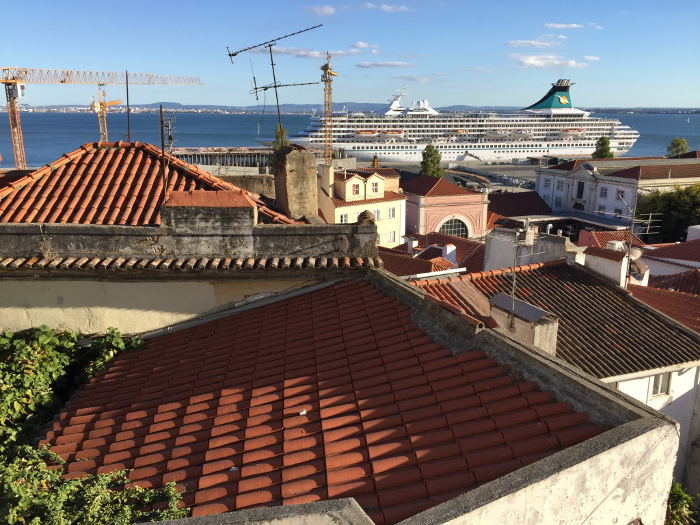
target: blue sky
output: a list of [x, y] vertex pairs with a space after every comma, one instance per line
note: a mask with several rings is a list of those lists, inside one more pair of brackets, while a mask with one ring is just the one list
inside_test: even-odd
[[[556, 78], [571, 78], [575, 83], [572, 93], [575, 106], [645, 106], [700, 107], [700, 33], [697, 29], [700, 7], [698, 0], [681, 0], [668, 4], [656, 1], [592, 0], [586, 2], [414, 0], [383, 2], [345, 1], [180, 1], [160, 2], [125, 0], [118, 2], [24, 0], [4, 3], [3, 18], [16, 21], [3, 27], [3, 66], [14, 66], [138, 72], [199, 76], [205, 84], [193, 87], [133, 86], [132, 103], [175, 101], [187, 104], [254, 105], [256, 100], [250, 93], [252, 68], [260, 85], [272, 82], [267, 55], [258, 53], [241, 54], [230, 64], [225, 48], [237, 49], [313, 25], [324, 24], [321, 28], [280, 41], [275, 50], [280, 83], [318, 81], [322, 55], [327, 49], [334, 54], [333, 63], [340, 76], [334, 82], [334, 101], [382, 102], [405, 84], [409, 99], [426, 98], [435, 106], [457, 104], [526, 106], [538, 99]], [[95, 91], [93, 87], [29, 85], [24, 104], [88, 104]], [[321, 86], [280, 89], [281, 102], [322, 103]], [[108, 98], [123, 98], [122, 87], [108, 87]], [[266, 101], [271, 105], [274, 95], [269, 90]]]

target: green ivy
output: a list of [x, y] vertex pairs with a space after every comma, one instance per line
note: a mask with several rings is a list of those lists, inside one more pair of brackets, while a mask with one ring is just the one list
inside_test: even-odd
[[180, 499], [173, 482], [159, 489], [126, 488], [128, 473], [124, 471], [88, 476], [78, 479], [62, 478], [61, 458], [45, 448], [37, 449], [28, 444], [51, 419], [60, 405], [69, 399], [79, 386], [107, 367], [109, 362], [121, 352], [139, 348], [142, 342], [136, 338], [126, 338], [112, 328], [103, 335], [91, 338], [69, 331], [58, 332], [45, 327], [18, 333], [0, 332], [0, 514], [7, 524], [89, 524], [108, 523], [121, 524], [179, 518], [187, 515], [187, 511], [178, 507]]
[[667, 504], [667, 511], [665, 521], [665, 525], [692, 525], [696, 523], [695, 517], [696, 503], [695, 498], [684, 491], [681, 483], [674, 483], [671, 488]]

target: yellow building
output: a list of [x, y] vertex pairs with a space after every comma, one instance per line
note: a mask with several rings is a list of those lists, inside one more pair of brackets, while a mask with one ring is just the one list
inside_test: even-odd
[[380, 246], [393, 247], [403, 242], [402, 238], [405, 233], [405, 198], [399, 187], [399, 173], [391, 168], [377, 168], [335, 169], [331, 166], [321, 165], [319, 169], [319, 188], [318, 195], [320, 211], [326, 222], [336, 224], [357, 222], [358, 215], [367, 209], [374, 214]]

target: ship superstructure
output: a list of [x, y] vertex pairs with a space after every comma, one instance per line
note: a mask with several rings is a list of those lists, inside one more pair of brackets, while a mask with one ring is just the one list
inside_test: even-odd
[[[405, 92], [398, 93], [390, 99], [388, 109], [383, 113], [343, 112], [333, 113], [333, 149], [342, 149], [346, 155], [361, 160], [372, 160], [376, 155], [380, 161], [412, 162], [421, 160], [424, 148], [430, 143], [437, 148], [444, 161], [457, 161], [474, 159], [488, 161], [509, 161], [531, 157], [553, 156], [558, 157], [589, 157], [595, 149], [597, 140], [603, 136], [609, 137], [611, 150], [618, 157], [631, 149], [640, 134], [617, 120], [591, 117], [590, 113], [573, 107], [569, 88], [574, 84], [568, 79], [559, 79], [539, 101], [515, 113], [473, 112], [458, 112], [442, 113], [431, 107], [427, 100], [419, 100], [408, 108], [401, 105]], [[324, 123], [322, 117], [312, 117], [309, 127], [291, 140], [300, 144], [324, 144]]]

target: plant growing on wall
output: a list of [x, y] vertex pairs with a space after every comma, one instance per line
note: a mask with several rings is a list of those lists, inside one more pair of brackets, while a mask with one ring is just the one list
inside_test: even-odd
[[671, 488], [667, 504], [667, 511], [665, 521], [665, 525], [692, 525], [696, 523], [695, 517], [696, 505], [695, 499], [684, 491], [681, 483], [674, 483]]

